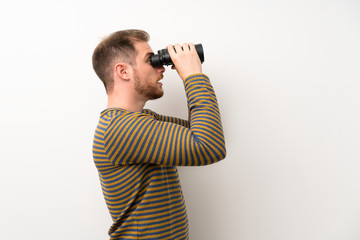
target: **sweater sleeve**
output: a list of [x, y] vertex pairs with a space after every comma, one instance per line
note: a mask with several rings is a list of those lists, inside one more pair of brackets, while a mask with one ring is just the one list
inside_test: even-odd
[[225, 143], [217, 100], [212, 86], [207, 76], [202, 74], [196, 74], [188, 77], [184, 82], [189, 111], [189, 128], [169, 121], [163, 121], [144, 113], [138, 113], [130, 112], [124, 115], [114, 117], [107, 127], [104, 136], [105, 151], [109, 161], [116, 165], [147, 163], [171, 166], [197, 166], [210, 164], [224, 159], [226, 155]]
[[190, 126], [188, 121], [183, 119], [170, 116], [162, 115], [159, 114], [155, 112], [148, 109], [144, 109], [143, 112], [155, 117], [156, 119], [156, 120], [173, 123], [178, 124], [185, 127], [189, 128], [189, 126]]

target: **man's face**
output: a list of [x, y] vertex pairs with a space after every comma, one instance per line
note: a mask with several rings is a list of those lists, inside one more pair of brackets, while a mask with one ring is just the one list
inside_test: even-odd
[[137, 42], [134, 44], [137, 51], [136, 62], [136, 66], [134, 66], [135, 89], [137, 93], [146, 98], [146, 100], [156, 99], [162, 97], [163, 95], [162, 83], [158, 82], [163, 78], [163, 74], [166, 68], [160, 67], [155, 68], [151, 65], [150, 61], [150, 57], [154, 54], [151, 48], [147, 42]]

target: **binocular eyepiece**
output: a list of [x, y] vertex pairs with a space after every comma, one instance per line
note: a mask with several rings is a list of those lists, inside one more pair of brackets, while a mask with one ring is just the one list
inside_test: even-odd
[[[165, 65], [173, 65], [173, 63], [167, 49], [166, 48], [161, 50], [160, 51], [159, 49], [158, 54], [154, 55], [151, 56], [150, 61], [152, 66], [155, 67], [159, 67]], [[202, 44], [196, 44], [195, 47], [201, 62], [202, 64], [204, 61], [204, 56]]]

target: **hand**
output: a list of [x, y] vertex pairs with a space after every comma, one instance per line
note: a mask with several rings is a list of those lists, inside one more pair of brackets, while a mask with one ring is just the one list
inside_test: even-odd
[[202, 69], [201, 62], [198, 55], [194, 44], [192, 43], [186, 44], [186, 43], [181, 46], [180, 44], [170, 45], [167, 46], [168, 51], [174, 65], [171, 69], [176, 69], [176, 70], [183, 81], [190, 75], [198, 73], [202, 73]]

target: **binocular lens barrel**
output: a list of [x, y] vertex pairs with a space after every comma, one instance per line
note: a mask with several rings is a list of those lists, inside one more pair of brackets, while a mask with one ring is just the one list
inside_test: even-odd
[[[167, 49], [166, 48], [161, 50], [160, 51], [159, 49], [158, 54], [151, 56], [150, 60], [153, 67], [159, 67], [165, 65], [173, 65], [173, 63]], [[202, 44], [196, 44], [195, 47], [200, 59], [201, 63], [205, 62], [204, 61], [204, 56]]]

